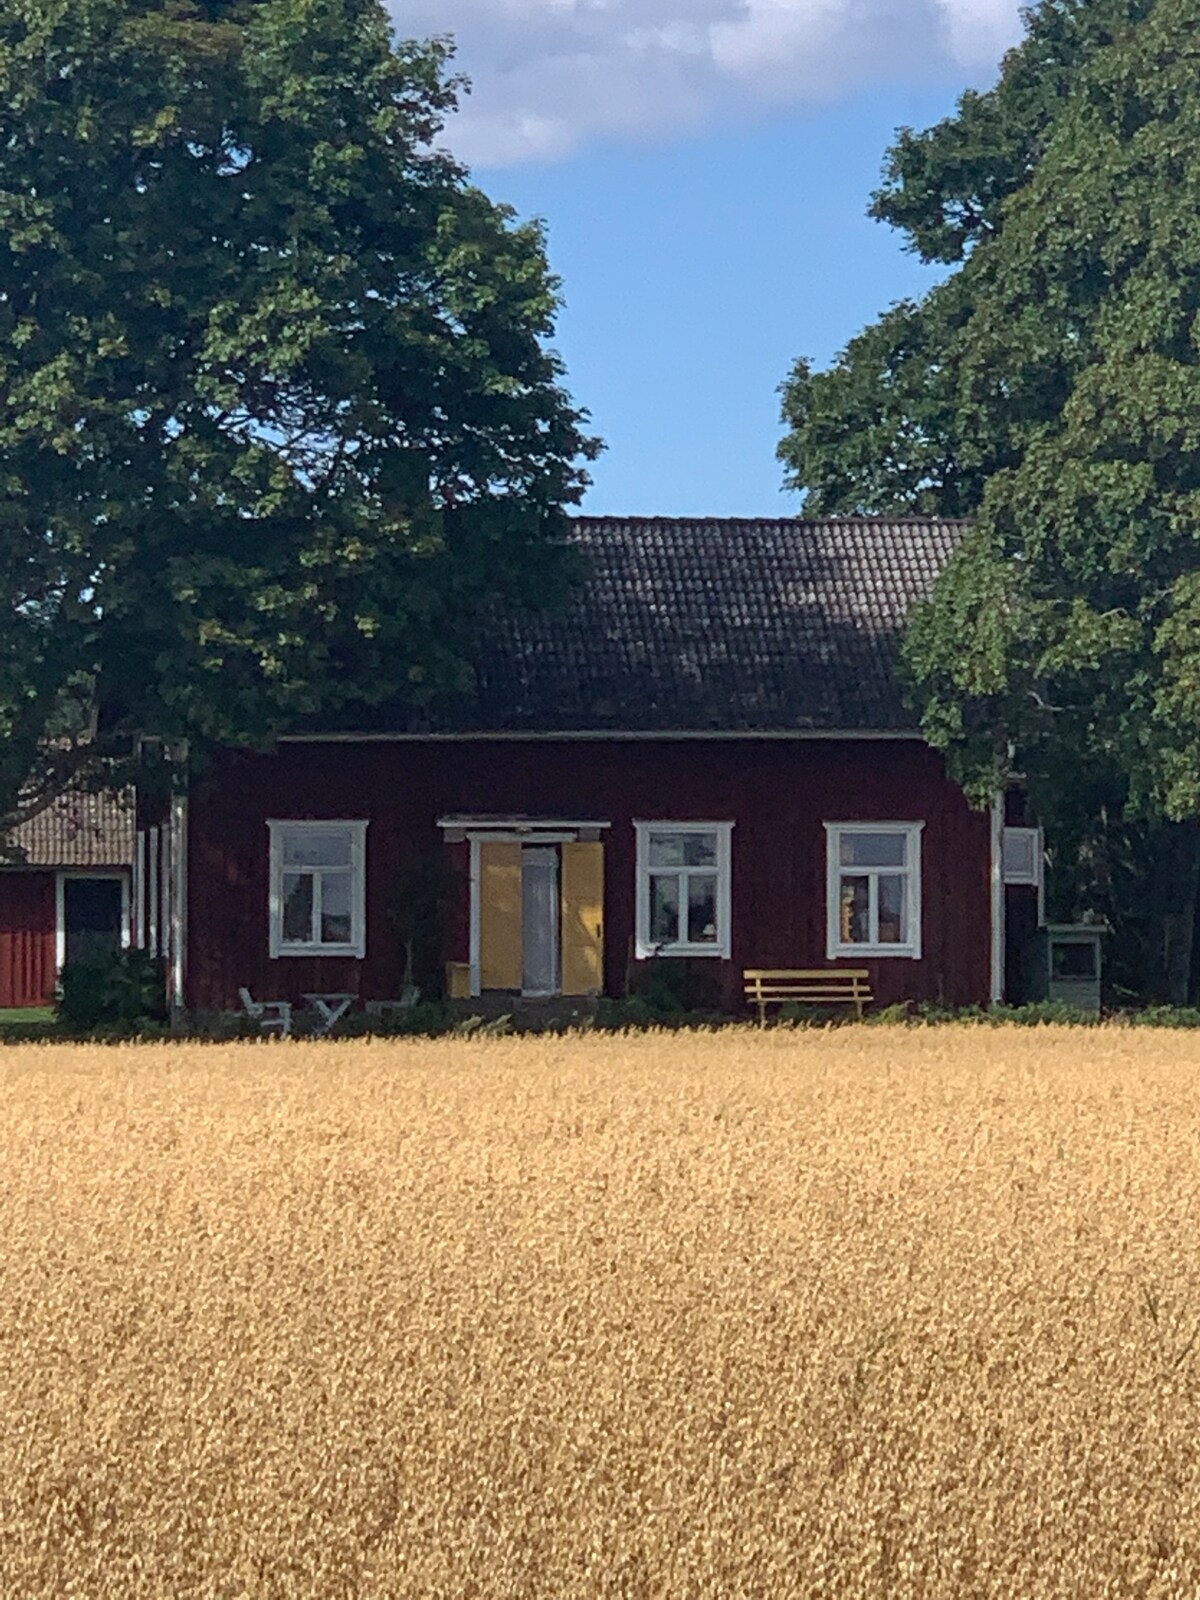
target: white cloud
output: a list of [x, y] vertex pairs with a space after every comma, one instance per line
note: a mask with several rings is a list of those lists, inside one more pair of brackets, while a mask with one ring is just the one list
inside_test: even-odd
[[1020, 37], [1019, 0], [390, 0], [399, 31], [412, 36], [450, 32], [459, 42], [459, 60], [475, 87], [446, 133], [451, 146], [474, 166], [492, 167], [559, 158], [597, 135], [663, 135], [754, 104], [827, 102], [872, 81], [900, 76], [980, 82], [994, 71], [1004, 50]]
[[991, 67], [1021, 37], [1021, 26], [1017, 8], [1008, 0], [938, 0], [952, 59], [968, 70]]
[[849, 18], [851, 8], [841, 0], [745, 0], [738, 13], [714, 25], [710, 31], [712, 55], [718, 69], [776, 92], [793, 72], [798, 72], [803, 83], [818, 63], [828, 59]]

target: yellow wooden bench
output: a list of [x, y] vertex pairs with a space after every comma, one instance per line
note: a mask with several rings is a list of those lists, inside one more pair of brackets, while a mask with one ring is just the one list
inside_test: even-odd
[[872, 1000], [868, 969], [850, 968], [808, 969], [745, 969], [743, 975], [747, 1001], [758, 1008], [760, 1026], [765, 1025], [767, 1005], [793, 1002], [820, 1005], [844, 1004], [853, 1005], [858, 1019], [862, 1018], [864, 1005]]

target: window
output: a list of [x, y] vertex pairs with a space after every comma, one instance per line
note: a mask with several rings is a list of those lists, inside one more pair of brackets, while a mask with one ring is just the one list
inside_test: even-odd
[[730, 879], [732, 822], [712, 823], [637, 822], [637, 917], [636, 952], [639, 959], [655, 956], [714, 956], [728, 959], [731, 953]]
[[921, 951], [920, 903], [922, 823], [827, 824], [828, 957], [867, 955], [919, 958]]
[[1040, 887], [1042, 878], [1043, 844], [1040, 828], [1006, 826], [1003, 831], [1002, 842], [1003, 880], [1006, 885], [1023, 885]]
[[270, 821], [270, 956], [315, 955], [344, 955], [361, 958], [365, 955], [365, 821]]
[[1095, 981], [1100, 977], [1099, 969], [1100, 947], [1098, 941], [1090, 939], [1084, 942], [1052, 938], [1050, 946], [1052, 975], [1055, 980], [1066, 979], [1085, 979]]

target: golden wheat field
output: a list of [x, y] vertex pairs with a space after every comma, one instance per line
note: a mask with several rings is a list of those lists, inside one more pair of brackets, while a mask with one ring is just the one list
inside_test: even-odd
[[0, 1595], [18, 1597], [819, 1597], [1170, 1597], [1200, 1593], [1200, 1039], [1124, 1029], [852, 1028], [829, 1031], [170, 1047], [12, 1047], [0, 1054]]

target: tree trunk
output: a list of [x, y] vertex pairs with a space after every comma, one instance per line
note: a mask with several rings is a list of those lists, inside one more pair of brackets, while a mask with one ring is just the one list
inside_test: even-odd
[[1189, 1001], [1194, 936], [1200, 880], [1200, 822], [1189, 821], [1165, 827], [1160, 836], [1157, 865], [1157, 901], [1161, 919], [1161, 972], [1155, 985], [1173, 1005], [1186, 1006]]

